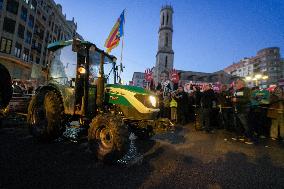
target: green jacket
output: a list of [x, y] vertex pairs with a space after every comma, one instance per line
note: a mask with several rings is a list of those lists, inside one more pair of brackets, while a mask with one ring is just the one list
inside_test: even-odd
[[253, 92], [252, 91], [251, 98], [251, 104], [252, 106], [256, 106], [260, 105], [269, 104], [269, 100], [270, 96], [269, 91], [265, 90], [257, 90]]

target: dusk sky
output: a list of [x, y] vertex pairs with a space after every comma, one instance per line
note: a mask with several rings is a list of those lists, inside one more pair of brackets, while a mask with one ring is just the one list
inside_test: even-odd
[[[126, 8], [125, 23], [124, 50], [123, 51], [123, 63], [126, 67], [122, 76], [123, 80], [127, 82], [132, 79], [133, 72], [138, 71], [143, 72], [147, 68], [154, 67], [156, 60], [156, 56], [158, 45], [158, 31], [160, 22], [159, 18], [160, 10], [163, 5], [169, 4], [173, 6], [174, 11], [173, 30], [174, 67], [177, 69], [191, 71], [212, 72], [217, 71], [245, 57], [255, 56], [257, 51], [263, 48], [270, 47], [280, 47], [281, 51], [281, 56], [284, 57], [284, 0], [239, 0], [235, 1], [229, 0], [141, 0], [84, 0], [80, 1], [76, 0], [55, 0], [55, 2], [61, 4], [68, 19], [74, 18], [78, 25], [78, 33], [82, 35], [84, 39], [93, 42], [100, 48], [104, 48], [104, 43], [115, 22], [121, 13]], [[120, 53], [121, 47], [119, 46], [111, 52], [120, 60]]]

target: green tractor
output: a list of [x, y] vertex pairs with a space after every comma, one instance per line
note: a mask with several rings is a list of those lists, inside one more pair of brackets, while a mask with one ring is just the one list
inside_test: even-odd
[[0, 127], [2, 123], [2, 119], [7, 115], [8, 108], [7, 107], [12, 97], [12, 92], [13, 94], [12, 87], [11, 77], [8, 70], [4, 65], [0, 64]]
[[116, 83], [117, 74], [116, 57], [108, 54], [103, 51], [90, 42], [75, 39], [68, 41], [61, 41], [50, 44], [48, 48], [52, 53], [53, 58], [48, 68], [48, 79], [47, 84], [39, 89], [29, 104], [27, 120], [31, 134], [41, 141], [51, 141], [61, 136], [71, 122], [77, 122], [79, 128], [85, 128], [86, 130], [90, 150], [95, 154], [99, 160], [113, 162], [121, 158], [128, 151], [129, 145], [129, 133], [132, 132], [140, 136], [149, 136], [166, 129], [170, 122], [166, 120], [161, 120], [157, 117], [159, 113], [157, 98], [152, 92], [138, 87], [121, 85]]

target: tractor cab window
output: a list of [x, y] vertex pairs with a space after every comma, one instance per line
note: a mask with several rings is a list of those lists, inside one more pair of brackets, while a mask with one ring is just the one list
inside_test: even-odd
[[64, 85], [70, 86], [72, 81], [76, 78], [77, 60], [77, 53], [73, 52], [72, 49], [72, 45], [71, 45], [63, 47], [57, 50], [53, 53], [53, 59], [51, 63], [49, 74], [49, 80]]
[[[97, 51], [95, 51], [95, 48], [91, 47], [90, 50], [90, 55], [89, 53], [90, 59], [90, 67], [89, 65], [90, 72], [89, 79], [90, 77], [90, 82], [91, 84], [95, 84], [97, 79], [99, 75], [99, 67], [101, 55], [101, 53]], [[112, 66], [113, 68], [112, 61], [112, 60], [105, 56], [104, 59], [104, 76], [106, 80], [106, 83], [113, 83], [113, 73]]]

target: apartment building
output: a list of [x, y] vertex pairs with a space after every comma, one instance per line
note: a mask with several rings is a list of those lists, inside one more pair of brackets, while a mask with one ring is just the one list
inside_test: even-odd
[[[279, 79], [283, 78], [284, 74], [284, 67], [283, 62], [280, 56], [280, 49], [277, 47], [269, 47], [271, 48], [266, 48], [262, 49], [257, 52], [256, 56], [249, 58], [245, 58], [237, 63], [235, 63], [231, 65], [224, 69], [225, 72], [232, 75], [242, 77], [244, 78], [249, 76], [253, 77], [256, 75], [268, 76], [267, 77], [266, 79], [259, 79], [256, 83], [265, 87], [266, 87], [272, 84], [277, 84], [279, 80]], [[249, 81], [249, 85], [256, 85], [255, 81]]]
[[77, 27], [77, 23], [75, 23], [74, 18], [71, 20], [67, 20], [65, 15], [62, 12], [62, 7], [60, 4], [56, 4], [53, 0], [0, 0], [0, 63], [5, 65], [10, 71], [12, 78], [21, 79], [33, 79], [33, 77], [42, 76], [40, 80], [44, 80], [44, 73], [41, 68], [46, 67], [50, 61], [50, 57], [46, 46], [53, 41], [62, 40], [67, 40], [72, 39], [73, 36], [81, 36], [76, 33]]

